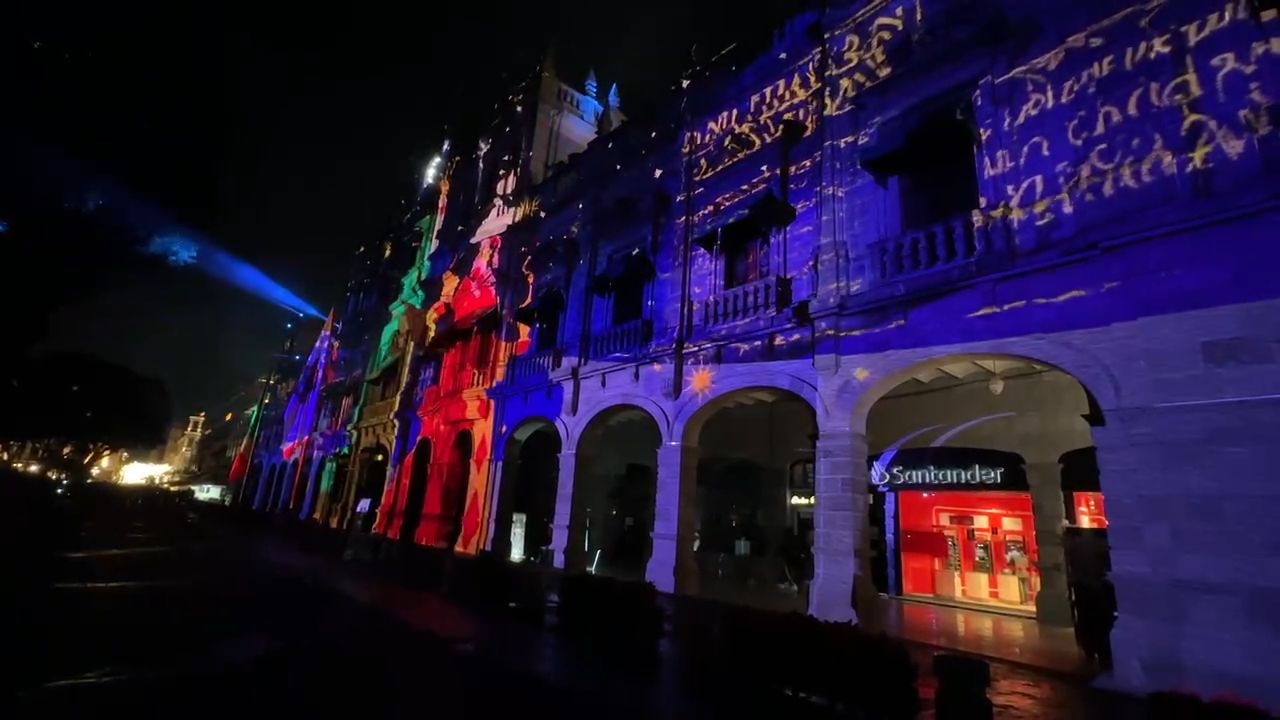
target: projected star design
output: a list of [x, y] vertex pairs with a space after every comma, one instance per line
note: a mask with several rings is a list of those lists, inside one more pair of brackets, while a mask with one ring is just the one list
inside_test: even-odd
[[688, 389], [702, 399], [711, 392], [714, 380], [714, 372], [711, 367], [703, 366], [699, 366], [691, 373], [688, 383]]

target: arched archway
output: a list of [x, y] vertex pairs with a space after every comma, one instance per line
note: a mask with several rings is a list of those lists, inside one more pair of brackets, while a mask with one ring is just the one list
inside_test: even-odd
[[409, 471], [408, 486], [404, 503], [403, 516], [399, 532], [399, 539], [405, 542], [413, 542], [417, 531], [421, 523], [426, 495], [431, 461], [432, 447], [430, 439], [423, 437], [418, 440], [412, 452]]
[[[812, 576], [812, 544], [814, 524], [813, 458], [818, 429], [815, 410], [807, 400], [788, 390], [762, 386], [737, 389], [711, 399], [692, 415], [684, 428], [684, 453], [696, 454], [696, 462], [683, 462], [682, 485], [694, 487], [693, 503], [681, 501], [682, 528], [693, 528], [693, 537], [681, 542], [693, 542], [697, 594], [721, 600], [779, 610], [805, 611], [809, 581]], [[684, 579], [681, 591], [695, 591], [693, 584]], [[692, 497], [686, 488], [681, 498]]]
[[473, 447], [472, 436], [470, 430], [462, 430], [457, 433], [451, 445], [447, 463], [445, 467], [440, 498], [440, 519], [437, 537], [444, 547], [451, 550], [455, 546], [462, 531], [462, 524], [470, 481]]
[[1037, 618], [1042, 625], [1071, 626], [1075, 613], [1072, 586], [1101, 582], [1107, 567], [1105, 513], [1096, 468], [1082, 470], [1081, 458], [1093, 458], [1091, 426], [1103, 424], [1102, 414], [1087, 388], [1075, 377], [1047, 363], [1019, 356], [966, 354], [946, 356], [914, 364], [875, 386], [864, 400], [869, 482], [867, 572], [879, 591], [888, 595]]
[[353, 513], [361, 532], [370, 532], [377, 515], [377, 510], [382, 498], [389, 460], [389, 454], [385, 446], [379, 445], [363, 448], [360, 452], [358, 460], [359, 478], [355, 487]]
[[495, 516], [497, 523], [491, 548], [496, 555], [518, 562], [526, 560], [540, 564], [551, 564], [552, 527], [559, 474], [559, 454], [561, 450], [561, 438], [554, 424], [544, 419], [534, 419], [522, 423], [511, 434], [505, 447], [501, 482]]
[[565, 569], [591, 572], [631, 580], [643, 580], [652, 548], [658, 448], [662, 438], [661, 429], [652, 415], [635, 405], [615, 405], [603, 410], [590, 419], [578, 438], [568, 546], [565, 551]]

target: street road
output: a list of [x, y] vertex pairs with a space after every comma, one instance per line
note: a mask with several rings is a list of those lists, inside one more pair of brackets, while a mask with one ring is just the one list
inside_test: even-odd
[[356, 713], [358, 717], [389, 717], [385, 713], [440, 717], [492, 717], [510, 712], [533, 716], [588, 714], [587, 699], [558, 693], [531, 679], [511, 675], [371, 610], [257, 561], [241, 541], [199, 507], [181, 502], [166, 491], [89, 486], [65, 500], [37, 487], [19, 491], [5, 478], [4, 500], [23, 503], [28, 517], [8, 532], [25, 534], [23, 556], [10, 558], [23, 580], [15, 601], [13, 657], [22, 660], [4, 682], [19, 717], [99, 716], [128, 717], [252, 714], [280, 708], [293, 715]]

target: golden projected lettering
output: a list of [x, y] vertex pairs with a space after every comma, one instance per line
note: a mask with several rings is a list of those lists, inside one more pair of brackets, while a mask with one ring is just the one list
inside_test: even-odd
[[826, 98], [823, 111], [828, 115], [838, 115], [853, 109], [856, 96], [890, 76], [894, 72], [893, 49], [908, 45], [912, 31], [922, 22], [922, 10], [918, 0], [912, 4], [912, 12], [907, 12], [907, 3], [900, 3], [895, 7], [874, 16], [857, 17], [835, 33], [834, 42], [830, 44], [832, 64], [829, 70], [833, 88]]
[[724, 111], [705, 121], [701, 127], [685, 134], [683, 151], [694, 157], [694, 180], [703, 180], [781, 137], [787, 120], [800, 122], [807, 137], [817, 126], [817, 113], [810, 98], [821, 90], [817, 55], [816, 51], [800, 62], [791, 73], [751, 95], [745, 106]]
[[752, 94], [745, 102], [704, 120], [685, 134], [682, 150], [693, 158], [693, 179], [701, 182], [780, 138], [789, 119], [801, 123], [805, 138], [816, 130], [820, 114], [837, 115], [853, 108], [853, 98], [892, 74], [894, 52], [900, 47], [908, 47], [911, 35], [921, 22], [922, 14], [919, 1], [896, 2], [891, 8], [882, 3], [854, 18], [828, 36], [829, 63], [825, 70], [825, 90], [822, 52], [812, 51], [781, 77]]
[[1270, 99], [1259, 80], [1270, 75], [1262, 67], [1280, 57], [1280, 38], [1274, 37], [1277, 13], [1266, 13], [1262, 25], [1253, 22], [1245, 2], [1229, 2], [1204, 17], [1161, 25], [1162, 13], [1171, 3], [1159, 0], [1134, 6], [1069, 39], [1061, 47], [989, 83], [979, 94], [980, 102], [1003, 109], [983, 126], [982, 176], [995, 183], [997, 199], [984, 198], [984, 209], [994, 216], [1041, 225], [1079, 210], [1081, 204], [1114, 197], [1183, 173], [1194, 173], [1239, 159], [1257, 148], [1257, 139], [1273, 131]]
[[[1237, 21], [1250, 19], [1247, 1], [1226, 2], [1224, 8], [1173, 31], [1163, 32], [1142, 39], [1118, 52], [1106, 52], [1063, 78], [1051, 77], [1053, 71], [1061, 67], [1070, 53], [1079, 50], [1099, 50], [1109, 43], [1101, 31], [1112, 29], [1124, 18], [1142, 17], [1139, 27], [1145, 26], [1167, 4], [1167, 0], [1159, 0], [1129, 8], [1090, 29], [1071, 38], [1058, 48], [996, 80], [997, 84], [1020, 80], [1026, 84], [1026, 101], [1004, 111], [1002, 127], [1007, 130], [1019, 127], [1044, 111], [1071, 104], [1081, 97], [1095, 95], [1098, 82], [1118, 71], [1130, 73], [1154, 61], [1168, 60], [1185, 37], [1185, 50], [1192, 50], [1216, 34], [1232, 26]], [[1162, 97], [1159, 105], [1180, 104], [1198, 95], [1198, 87], [1195, 93], [1182, 97]], [[1189, 88], [1164, 87], [1162, 93], [1178, 93]], [[1180, 79], [1189, 80], [1196, 78], [1193, 69], [1189, 67], [1188, 75]]]

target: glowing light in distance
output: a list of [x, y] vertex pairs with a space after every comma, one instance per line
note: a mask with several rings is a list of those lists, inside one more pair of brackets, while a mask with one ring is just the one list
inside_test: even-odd
[[424, 188], [434, 183], [437, 177], [442, 160], [441, 155], [435, 155], [424, 170], [423, 183]]
[[119, 475], [121, 484], [130, 485], [139, 485], [159, 480], [164, 475], [173, 469], [168, 463], [154, 463], [132, 462], [121, 467]]

